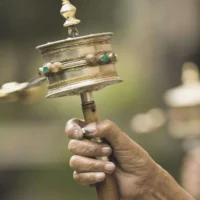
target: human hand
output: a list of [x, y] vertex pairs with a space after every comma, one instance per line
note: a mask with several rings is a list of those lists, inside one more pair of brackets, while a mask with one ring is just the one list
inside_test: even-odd
[[[142, 198], [147, 192], [147, 190], [153, 186], [158, 174], [159, 167], [148, 154], [148, 153], [137, 144], [118, 128], [117, 125], [112, 122], [107, 120], [97, 123], [90, 124], [86, 126], [85, 122], [81, 121], [77, 119], [73, 119], [68, 122], [66, 126], [66, 132], [69, 138], [71, 139], [68, 146], [69, 150], [74, 154], [70, 160], [70, 165], [75, 171], [73, 175], [75, 181], [82, 185], [91, 185], [103, 181], [107, 174], [114, 173], [116, 177], [120, 195], [120, 199], [135, 199], [138, 197]], [[108, 144], [102, 144], [89, 140], [97, 137], [101, 137], [107, 140]], [[104, 157], [109, 155], [112, 161], [113, 162], [93, 159], [97, 157]], [[84, 135], [82, 130], [83, 126], [87, 133]], [[84, 139], [83, 137], [87, 137], [89, 139]]]

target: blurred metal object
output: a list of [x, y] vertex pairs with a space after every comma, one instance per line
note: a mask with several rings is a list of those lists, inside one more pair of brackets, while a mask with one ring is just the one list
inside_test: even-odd
[[28, 83], [27, 90], [28, 88], [39, 87], [45, 84], [47, 79], [45, 78], [47, 77], [36, 77], [34, 78], [33, 78], [29, 80], [28, 79]]
[[[168, 122], [168, 126], [169, 132], [172, 136], [177, 138], [181, 138], [200, 137], [200, 81], [199, 76], [198, 67], [193, 63], [188, 62], [183, 65], [182, 76], [182, 80], [183, 84], [166, 92], [164, 96], [165, 103], [170, 108], [166, 111], [160, 111], [166, 114], [162, 115], [165, 116], [165, 120], [163, 121], [163, 117], [159, 116], [163, 122], [164, 123], [157, 127], [156, 123], [160, 121], [154, 116], [149, 114], [150, 111], [145, 114], [141, 115], [141, 114], [135, 116], [132, 121], [131, 125], [134, 132], [139, 133], [147, 133], [152, 132], [159, 128], [167, 122]], [[146, 123], [147, 121], [155, 124], [147, 125]]]
[[15, 82], [7, 83], [3, 85], [2, 86], [0, 90], [0, 102], [4, 102], [2, 103], [9, 102], [15, 102], [20, 101], [24, 103], [31, 104], [37, 101], [42, 98], [43, 95], [44, 97], [44, 89], [42, 86], [46, 80], [46, 78], [42, 77], [43, 78], [39, 77], [40, 78], [36, 78], [32, 79], [28, 82], [23, 83], [19, 83]]
[[23, 92], [28, 85], [27, 81], [26, 83], [24, 83], [20, 84], [16, 82], [10, 82], [12, 83], [7, 83], [3, 85], [2, 86], [0, 91], [0, 95], [1, 99], [0, 97], [1, 102], [12, 102], [19, 101], [21, 98]]
[[[110, 85], [122, 82], [116, 71], [115, 64], [117, 61], [117, 55], [112, 51], [111, 40], [113, 33], [106, 33], [94, 34], [78, 37], [78, 29], [74, 26], [81, 22], [75, 18], [76, 8], [67, 0], [63, 0], [63, 5], [60, 13], [67, 19], [63, 27], [68, 27], [68, 31], [70, 37], [66, 39], [45, 44], [38, 47], [37, 48], [41, 53], [44, 59], [45, 63], [42, 68], [39, 69], [39, 74], [46, 77], [48, 80], [48, 98], [55, 98], [64, 96], [79, 95], [81, 96], [83, 114], [85, 119], [86, 123], [98, 122], [98, 116], [96, 106], [91, 92], [99, 90], [109, 85]], [[107, 175], [105, 181], [96, 185], [98, 200], [119, 200], [119, 194], [114, 175]], [[96, 138], [95, 142], [103, 142], [104, 139]], [[108, 158], [99, 158], [97, 159], [108, 160]]]
[[193, 63], [186, 63], [183, 65], [182, 74], [182, 85], [167, 91], [164, 97], [166, 104], [170, 107], [190, 107], [200, 105], [200, 83], [198, 67]]
[[168, 123], [169, 132], [175, 137], [179, 138], [196, 137], [200, 136], [200, 83], [198, 67], [193, 63], [185, 63], [183, 67], [182, 78], [183, 85], [182, 85], [171, 90], [167, 91], [164, 97], [165, 101], [169, 108], [168, 114], [169, 116], [169, 125]]
[[155, 109], [152, 109], [146, 113], [142, 113], [137, 115], [132, 119], [131, 124], [131, 129], [135, 132], [141, 134], [145, 134], [150, 133], [156, 130], [164, 125], [167, 119], [167, 117], [165, 113], [162, 109], [157, 108], [153, 108]]

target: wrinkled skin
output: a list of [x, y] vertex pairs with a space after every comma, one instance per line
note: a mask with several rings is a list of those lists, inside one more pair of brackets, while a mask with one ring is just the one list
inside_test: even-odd
[[[76, 182], [82, 185], [93, 185], [104, 180], [107, 174], [115, 173], [120, 193], [120, 199], [126, 200], [141, 199], [145, 194], [148, 187], [152, 187], [157, 176], [159, 167], [152, 159], [145, 150], [144, 150], [123, 132], [112, 122], [107, 120], [97, 123], [90, 124], [86, 126], [84, 122], [76, 119], [73, 119], [68, 122], [66, 126], [66, 132], [69, 138], [71, 139], [67, 148], [75, 155], [70, 160], [70, 166], [75, 170], [73, 176]], [[99, 137], [104, 137], [108, 142], [108, 144], [100, 144], [83, 138], [83, 133], [82, 128], [84, 127], [87, 133], [85, 135], [88, 139]], [[111, 156], [113, 162], [96, 160], [95, 157], [106, 156]]]

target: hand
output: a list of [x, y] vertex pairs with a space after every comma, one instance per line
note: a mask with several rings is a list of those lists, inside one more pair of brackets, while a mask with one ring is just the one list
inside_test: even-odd
[[[68, 122], [66, 126], [66, 132], [69, 138], [71, 139], [68, 146], [69, 150], [75, 155], [70, 160], [70, 165], [75, 171], [73, 176], [76, 182], [83, 185], [91, 185], [104, 180], [107, 174], [115, 173], [120, 193], [120, 199], [136, 199], [136, 197], [142, 198], [147, 192], [148, 188], [153, 188], [154, 182], [160, 168], [152, 159], [148, 154], [148, 153], [132, 140], [113, 123], [107, 120], [97, 123], [90, 124], [85, 127], [86, 123], [77, 119], [73, 119]], [[87, 132], [84, 136], [90, 139], [100, 137], [107, 139], [108, 144], [101, 144], [83, 138], [83, 134], [82, 130], [83, 126]], [[106, 156], [110, 156], [113, 162], [99, 160], [93, 159], [96, 157], [104, 157]]]

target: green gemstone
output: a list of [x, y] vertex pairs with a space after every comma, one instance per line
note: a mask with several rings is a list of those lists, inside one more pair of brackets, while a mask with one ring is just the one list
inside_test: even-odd
[[101, 59], [103, 63], [108, 63], [110, 60], [108, 55], [103, 55]]
[[49, 73], [49, 68], [46, 66], [43, 67], [43, 72], [45, 73]]

